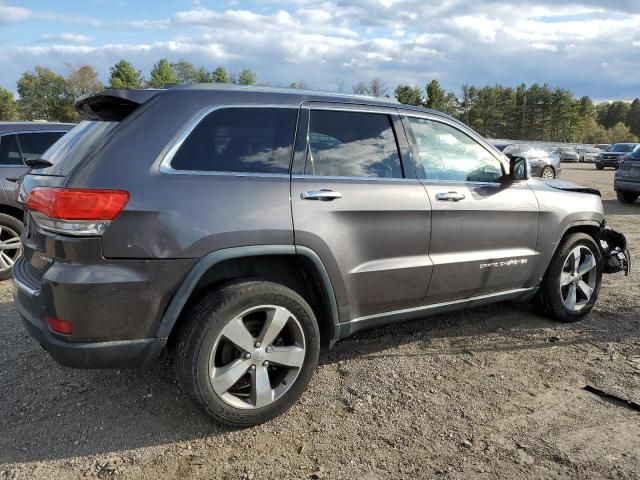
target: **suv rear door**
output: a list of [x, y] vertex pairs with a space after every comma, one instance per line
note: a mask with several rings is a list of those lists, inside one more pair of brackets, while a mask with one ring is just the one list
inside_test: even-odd
[[426, 293], [431, 273], [431, 262], [428, 255], [431, 212], [428, 198], [422, 185], [416, 177], [403, 129], [396, 109], [356, 105], [311, 103], [303, 104], [292, 173], [291, 194], [296, 247], [308, 247], [318, 254], [328, 270], [337, 300], [341, 322], [417, 306]]
[[433, 275], [424, 305], [464, 299], [522, 288], [530, 285], [536, 272], [538, 216], [538, 204], [534, 193], [525, 182], [508, 183], [504, 181], [507, 168], [497, 153], [474, 134], [443, 118], [425, 113], [411, 112], [402, 117], [416, 161], [418, 174], [427, 190], [432, 206], [432, 229], [429, 255], [433, 263]]

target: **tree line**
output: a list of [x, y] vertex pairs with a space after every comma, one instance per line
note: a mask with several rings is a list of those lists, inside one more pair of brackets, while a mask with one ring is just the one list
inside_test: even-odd
[[[587, 96], [576, 98], [568, 89], [552, 88], [546, 84], [520, 85], [515, 88], [497, 85], [481, 87], [463, 85], [459, 94], [445, 91], [436, 79], [422, 88], [410, 85], [398, 85], [393, 91], [393, 96], [402, 103], [435, 109], [455, 117], [467, 124], [486, 137], [510, 139], [584, 143], [612, 143], [626, 141], [637, 141], [640, 136], [640, 99], [636, 98], [633, 102], [604, 102], [597, 105]], [[67, 65], [67, 74], [61, 75], [48, 68], [39, 66], [22, 74], [17, 83], [18, 99], [8, 90], [0, 87], [0, 120], [18, 120], [77, 121], [78, 117], [72, 105], [79, 96], [105, 88], [96, 70], [89, 65]], [[164, 58], [155, 63], [147, 78], [128, 61], [122, 59], [110, 68], [108, 87], [121, 89], [132, 88], [162, 88], [172, 84], [229, 83], [244, 85], [258, 84], [258, 74], [247, 68], [235, 74], [220, 66], [211, 71], [202, 66], [198, 67], [183, 58], [174, 63]], [[352, 86], [353, 93], [382, 97], [391, 97], [387, 84], [379, 77], [366, 82], [359, 82]], [[287, 85], [291, 88], [310, 88], [303, 79]]]

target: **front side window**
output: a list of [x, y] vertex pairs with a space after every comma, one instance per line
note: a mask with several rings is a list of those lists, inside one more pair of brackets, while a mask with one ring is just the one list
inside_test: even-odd
[[403, 173], [397, 143], [390, 116], [385, 114], [345, 111], [311, 110], [308, 136], [309, 148], [305, 170], [306, 175], [350, 177], [403, 178]]
[[0, 136], [0, 166], [5, 165], [21, 165], [23, 164], [21, 155], [15, 134], [9, 134]]
[[175, 170], [284, 174], [288, 173], [297, 117], [297, 109], [259, 107], [261, 108], [224, 108], [211, 112], [194, 128], [173, 157], [171, 165]]
[[427, 179], [447, 181], [476, 182], [496, 182], [503, 175], [502, 164], [480, 144], [464, 133], [448, 125], [434, 121], [421, 118], [408, 117], [416, 144], [418, 148], [419, 159], [423, 167]]
[[32, 133], [23, 133], [17, 135], [24, 160], [36, 159], [41, 157], [43, 153], [51, 147], [58, 139], [65, 134], [62, 132], [34, 132]]

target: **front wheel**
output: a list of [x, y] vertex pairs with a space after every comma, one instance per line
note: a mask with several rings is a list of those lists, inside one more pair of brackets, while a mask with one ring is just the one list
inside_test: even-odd
[[638, 198], [639, 194], [627, 192], [622, 192], [618, 191], [617, 193], [616, 191], [617, 198], [621, 203], [630, 204], [634, 203]]
[[602, 269], [601, 252], [595, 240], [590, 236], [584, 233], [573, 233], [563, 239], [546, 272], [540, 287], [536, 300], [543, 313], [561, 322], [573, 322], [581, 320], [591, 311], [597, 299], [602, 279]]
[[553, 168], [548, 166], [546, 166], [542, 169], [541, 173], [541, 177], [545, 179], [554, 179], [555, 177], [555, 172]]
[[178, 381], [189, 396], [217, 421], [234, 426], [251, 426], [265, 422], [281, 414], [295, 403], [307, 386], [316, 368], [320, 346], [319, 331], [313, 311], [301, 296], [284, 286], [270, 282], [248, 281], [228, 285], [205, 296], [191, 312], [178, 341], [175, 363]]
[[596, 164], [595, 166], [597, 170], [603, 170], [604, 168], [604, 166]]

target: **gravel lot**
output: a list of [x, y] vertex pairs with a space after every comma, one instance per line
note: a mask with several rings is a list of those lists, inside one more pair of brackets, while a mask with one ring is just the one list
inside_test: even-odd
[[[285, 415], [265, 425], [240, 431], [216, 426], [183, 396], [166, 364], [146, 371], [84, 371], [61, 368], [25, 333], [12, 304], [12, 284], [4, 281], [0, 290], [0, 479], [132, 478], [149, 479], [177, 478], [230, 479], [296, 478], [332, 479], [441, 478], [640, 478], [640, 413], [621, 401], [604, 398], [583, 389], [586, 384], [640, 404], [640, 275], [638, 266], [630, 277], [606, 276], [597, 307], [586, 321], [577, 325], [558, 325], [536, 315], [528, 305], [505, 303], [369, 331], [337, 344], [334, 350], [321, 356], [321, 364], [304, 398]], [[640, 245], [640, 204], [622, 205], [614, 199], [612, 170], [598, 171], [591, 165], [571, 165], [564, 168], [562, 178], [601, 189], [610, 224], [626, 234], [633, 245]], [[635, 265], [640, 265], [640, 255], [634, 254]]]

